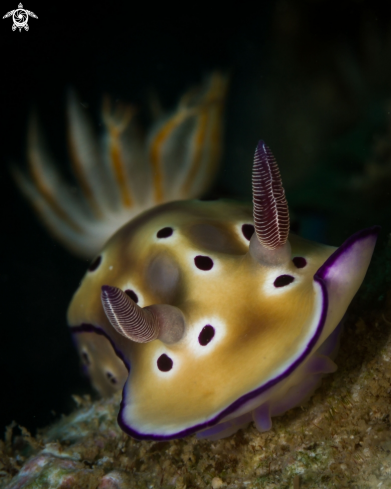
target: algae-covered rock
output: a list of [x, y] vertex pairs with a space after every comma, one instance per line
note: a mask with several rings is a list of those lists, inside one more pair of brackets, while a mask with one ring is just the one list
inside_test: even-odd
[[280, 418], [274, 418], [272, 431], [260, 434], [252, 425], [230, 437], [219, 441], [197, 440], [195, 436], [168, 442], [137, 441], [123, 434], [116, 422], [120, 396], [94, 402], [76, 397], [79, 406], [73, 413], [47, 429], [34, 439], [22, 427], [20, 436], [12, 436], [14, 425], [7, 430], [5, 441], [0, 442], [0, 487], [9, 489], [24, 488], [97, 488], [101, 489], [140, 488], [269, 488], [391, 488], [391, 293], [382, 307], [362, 305], [363, 301], [357, 298], [346, 319], [339, 352], [336, 361], [340, 368], [335, 374], [325, 377], [320, 388], [305, 406], [293, 409]]

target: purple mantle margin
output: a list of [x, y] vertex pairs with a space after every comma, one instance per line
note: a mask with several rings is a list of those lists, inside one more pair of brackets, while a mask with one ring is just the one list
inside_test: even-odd
[[[326, 320], [328, 307], [328, 295], [325, 281], [328, 271], [332, 268], [339, 257], [348, 251], [356, 243], [371, 236], [376, 239], [380, 230], [380, 226], [373, 226], [373, 227], [362, 230], [349, 237], [325, 262], [314, 275], [314, 279], [320, 286], [322, 294], [322, 310], [319, 322], [312, 337], [308, 343], [300, 357], [291, 364], [284, 372], [260, 387], [242, 396], [210, 420], [188, 428], [179, 432], [168, 435], [158, 435], [151, 433], [141, 433], [133, 429], [127, 425], [123, 418], [123, 412], [125, 408], [126, 384], [123, 389], [123, 393], [118, 416], [118, 424], [124, 432], [136, 439], [162, 441], [185, 437], [215, 425], [225, 417], [239, 409], [242, 405], [266, 391], [290, 375], [307, 357], [311, 352], [322, 332]], [[71, 327], [72, 333], [82, 333], [89, 332], [103, 335], [109, 340], [116, 354], [124, 363], [129, 372], [131, 366], [126, 362], [122, 352], [118, 349], [109, 335], [100, 328], [89, 324], [84, 323], [79, 326]]]
[[122, 360], [129, 373], [130, 371], [130, 366], [124, 357], [122, 353], [117, 347], [113, 341], [110, 337], [102, 328], [87, 323], [83, 323], [78, 326], [71, 326], [70, 328], [72, 334], [89, 333], [94, 333], [106, 337], [110, 343], [117, 356]]

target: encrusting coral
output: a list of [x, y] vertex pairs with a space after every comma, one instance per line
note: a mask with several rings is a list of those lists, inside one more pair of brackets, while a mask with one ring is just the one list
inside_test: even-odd
[[9, 489], [38, 487], [53, 488], [170, 488], [183, 489], [211, 487], [236, 488], [360, 488], [391, 487], [391, 427], [390, 423], [391, 367], [391, 291], [387, 294], [383, 305], [379, 306], [379, 294], [369, 293], [374, 271], [368, 278], [364, 290], [353, 303], [346, 318], [337, 360], [339, 368], [336, 373], [323, 379], [321, 387], [304, 406], [288, 411], [284, 416], [276, 418], [271, 431], [259, 434], [253, 424], [230, 437], [217, 441], [196, 440], [195, 436], [167, 442], [136, 441], [123, 433], [117, 425], [119, 395], [92, 403], [89, 399], [76, 399], [80, 406], [72, 414], [44, 431], [35, 438], [22, 428], [20, 436], [12, 436], [13, 426], [8, 429], [5, 440], [0, 442], [0, 487]]

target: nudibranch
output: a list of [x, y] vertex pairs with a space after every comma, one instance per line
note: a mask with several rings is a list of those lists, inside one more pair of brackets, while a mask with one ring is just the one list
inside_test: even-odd
[[209, 77], [201, 87], [190, 89], [180, 100], [177, 108], [172, 114], [164, 114], [157, 100], [151, 100], [151, 115], [154, 120], [148, 132], [142, 130], [135, 117], [136, 109], [119, 103], [113, 111], [108, 96], [104, 100], [102, 117], [103, 123], [102, 141], [97, 141], [84, 108], [73, 92], [69, 92], [68, 109], [68, 129], [69, 151], [75, 181], [72, 186], [63, 177], [52, 160], [35, 116], [31, 119], [29, 127], [27, 155], [29, 164], [29, 175], [13, 167], [16, 182], [52, 235], [73, 253], [81, 257], [90, 259], [98, 253], [108, 238], [123, 225], [143, 211], [165, 202], [198, 197], [204, 193], [214, 178], [220, 162], [223, 112], [228, 84], [228, 78], [216, 72]]
[[318, 385], [322, 376], [337, 369], [333, 359], [345, 311], [362, 282], [371, 259], [378, 232], [377, 226], [356, 233], [338, 248], [310, 242], [289, 232], [289, 212], [277, 164], [269, 148], [261, 141], [256, 148], [253, 169], [253, 206], [229, 201], [208, 201], [192, 200], [165, 203], [141, 213], [115, 233], [93, 261], [69, 307], [68, 321], [86, 370], [96, 388], [104, 395], [123, 389], [118, 421], [123, 431], [138, 439], [168, 440], [196, 433], [201, 437], [213, 439], [227, 436], [252, 421], [260, 431], [270, 430], [272, 417], [280, 415], [307, 399]]

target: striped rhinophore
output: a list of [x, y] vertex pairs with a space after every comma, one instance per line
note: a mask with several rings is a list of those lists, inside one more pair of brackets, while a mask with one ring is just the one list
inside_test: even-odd
[[118, 104], [114, 110], [108, 98], [104, 99], [102, 115], [104, 129], [101, 139], [97, 138], [82, 106], [72, 91], [68, 98], [68, 138], [70, 159], [76, 185], [67, 182], [47, 151], [44, 139], [35, 116], [31, 117], [28, 134], [28, 154], [29, 170], [28, 174], [16, 167], [12, 169], [16, 182], [50, 232], [67, 248], [80, 257], [91, 258], [100, 250], [109, 237], [123, 225], [141, 212], [164, 202], [198, 197], [205, 192], [215, 176], [221, 156], [222, 138], [222, 117], [227, 88], [227, 78], [219, 73], [213, 73], [200, 88], [191, 90], [184, 95], [173, 114], [159, 115], [145, 136], [135, 121], [135, 108]]
[[154, 314], [140, 307], [129, 297], [117, 287], [106, 286], [102, 286], [101, 298], [103, 307], [108, 318], [111, 324], [118, 333], [133, 341], [140, 343], [147, 343], [157, 338], [159, 334], [159, 328], [158, 321]]
[[267, 249], [273, 250], [285, 244], [288, 238], [290, 225], [288, 205], [285, 197], [285, 193], [280, 174], [275, 158], [270, 149], [263, 141], [260, 141], [255, 151], [253, 169], [253, 179], [252, 177], [253, 189], [254, 224], [257, 237], [260, 243]]

